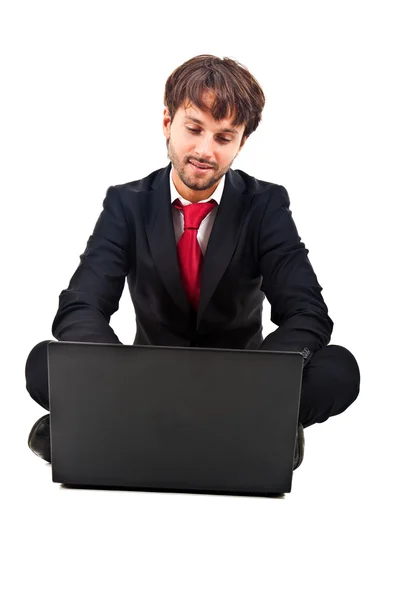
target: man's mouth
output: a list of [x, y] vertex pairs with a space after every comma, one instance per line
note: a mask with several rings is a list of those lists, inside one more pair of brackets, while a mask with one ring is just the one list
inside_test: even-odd
[[191, 165], [197, 172], [210, 170], [211, 168], [210, 166], [202, 164], [203, 163], [198, 163], [195, 161], [189, 161], [189, 162]]

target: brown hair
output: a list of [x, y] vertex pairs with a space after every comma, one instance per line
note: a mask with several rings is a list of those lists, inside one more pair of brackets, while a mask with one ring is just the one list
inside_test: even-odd
[[245, 124], [242, 140], [256, 130], [261, 120], [261, 116], [265, 103], [265, 97], [260, 85], [247, 68], [231, 58], [225, 57], [221, 59], [213, 55], [197, 55], [176, 68], [168, 78], [165, 85], [164, 104], [169, 110], [172, 121], [178, 108], [186, 101], [204, 111], [208, 111], [208, 107], [202, 100], [203, 93], [212, 90], [216, 95], [210, 111], [215, 120], [221, 120], [235, 114], [234, 126]]

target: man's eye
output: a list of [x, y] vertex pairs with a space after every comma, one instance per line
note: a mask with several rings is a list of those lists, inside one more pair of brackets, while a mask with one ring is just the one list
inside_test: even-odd
[[[196, 130], [191, 128], [187, 128], [188, 130], [189, 131], [196, 134], [201, 132], [199, 131], [201, 130]], [[230, 142], [230, 140], [222, 137], [218, 138], [223, 142], [226, 143]]]

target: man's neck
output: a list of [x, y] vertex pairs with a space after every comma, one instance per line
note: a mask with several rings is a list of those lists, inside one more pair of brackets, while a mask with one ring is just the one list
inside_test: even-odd
[[172, 166], [172, 179], [176, 189], [182, 198], [193, 203], [208, 199], [214, 192], [218, 186], [219, 182], [212, 187], [205, 190], [193, 190], [189, 188], [183, 183], [178, 174]]

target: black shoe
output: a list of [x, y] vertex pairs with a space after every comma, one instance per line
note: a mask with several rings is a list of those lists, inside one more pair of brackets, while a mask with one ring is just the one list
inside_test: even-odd
[[301, 423], [298, 423], [298, 428], [296, 436], [295, 454], [294, 458], [293, 469], [294, 470], [299, 467], [303, 460], [304, 454], [304, 448], [305, 444], [304, 433], [303, 427]]
[[34, 453], [48, 462], [51, 462], [50, 443], [50, 415], [47, 414], [37, 420], [33, 426], [28, 438], [28, 446]]

